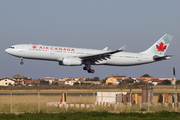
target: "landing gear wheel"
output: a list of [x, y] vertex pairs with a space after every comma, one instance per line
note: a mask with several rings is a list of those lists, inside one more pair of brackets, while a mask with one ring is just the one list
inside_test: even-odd
[[93, 68], [91, 71], [91, 73], [94, 73], [95, 72]]
[[90, 72], [91, 74], [91, 70], [87, 70], [89, 74]]
[[86, 65], [84, 68], [83, 66], [83, 70], [87, 70], [87, 69]]
[[87, 72], [89, 70], [91, 70], [90, 67], [86, 67]]
[[92, 70], [90, 65], [85, 65], [83, 68], [83, 70], [87, 70], [88, 73], [94, 73], [95, 71], [93, 68]]
[[86, 71], [90, 70], [90, 66], [85, 66], [84, 65], [83, 70], [88, 70]]
[[93, 73], [96, 72], [92, 69], [89, 69], [88, 72], [89, 73]]

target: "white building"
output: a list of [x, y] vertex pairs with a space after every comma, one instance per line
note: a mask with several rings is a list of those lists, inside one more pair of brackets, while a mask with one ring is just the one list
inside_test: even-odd
[[69, 80], [71, 79], [67, 80], [66, 80], [64, 84], [67, 85], [73, 86], [74, 84], [74, 80]]
[[164, 80], [149, 80], [148, 83], [150, 83], [154, 85], [158, 85], [157, 84], [162, 82]]
[[84, 80], [88, 77], [77, 77], [73, 79], [76, 81], [86, 81]]
[[15, 83], [15, 81], [8, 78], [3, 78], [1, 79], [0, 80], [0, 86], [8, 86], [9, 84], [14, 85]]
[[95, 102], [105, 102], [112, 103], [116, 103], [117, 98], [117, 94], [121, 94], [125, 95], [128, 93], [126, 92], [121, 92], [123, 93], [119, 92], [97, 92], [97, 98], [96, 96], [97, 101]]
[[159, 80], [172, 80], [174, 79], [169, 77], [167, 78], [159, 78]]
[[56, 79], [53, 77], [44, 77], [46, 78], [42, 78], [42, 80], [47, 81], [49, 81], [49, 85], [51, 85]]
[[64, 77], [60, 79], [57, 80], [60, 81], [72, 80], [72, 78], [68, 77]]

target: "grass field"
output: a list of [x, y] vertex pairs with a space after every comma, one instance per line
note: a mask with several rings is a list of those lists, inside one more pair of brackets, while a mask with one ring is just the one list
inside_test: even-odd
[[180, 113], [174, 112], [169, 112], [163, 111], [165, 112], [147, 113], [117, 113], [99, 112], [69, 112], [53, 114], [48, 114], [38, 113], [34, 114], [28, 113], [16, 115], [12, 114], [0, 114], [0, 120], [25, 120], [23, 119], [32, 120], [68, 120], [117, 120], [121, 119], [126, 120], [154, 120], [152, 119], [159, 120], [170, 120], [168, 119], [175, 120], [179, 120], [180, 118]]
[[[96, 106], [92, 108], [83, 109], [75, 108], [68, 108], [66, 111], [66, 108], [54, 107], [46, 107], [46, 103], [51, 102], [60, 102], [61, 96], [48, 96], [40, 95], [38, 100], [38, 96], [36, 95], [14, 95], [13, 94], [12, 99], [10, 95], [1, 95], [0, 100], [0, 112], [11, 112], [13, 113], [18, 112], [38, 112], [38, 105], [39, 107], [40, 112], [46, 113], [49, 112], [54, 112], [73, 111], [94, 111], [92, 110], [101, 111], [120, 111], [122, 110], [123, 112], [128, 111], [139, 111], [143, 108], [146, 111], [148, 111], [148, 106], [146, 105], [139, 105], [141, 104], [135, 105], [130, 106], [126, 104], [125, 104], [121, 107], [122, 106], [117, 106], [116, 110], [114, 105], [106, 106]], [[96, 97], [90, 96], [68, 96], [67, 99], [67, 103], [70, 104], [94, 104], [95, 100], [96, 102]], [[175, 109], [170, 106], [166, 106], [159, 104], [161, 105], [151, 105], [150, 107], [150, 111], [165, 111], [163, 110], [175, 111]], [[157, 103], [158, 99], [158, 96], [154, 96], [153, 101], [153, 103]], [[141, 96], [139, 96], [139, 103], [141, 103]], [[11, 100], [12, 102], [12, 111], [11, 110]], [[171, 99], [171, 98], [169, 95], [169, 103]], [[180, 110], [178, 107], [178, 111]], [[39, 103], [38, 101], [39, 99]]]
[[[38, 96], [36, 95], [13, 95], [12, 98], [10, 97], [12, 96], [2, 95], [1, 94], [0, 101], [0, 112], [10, 112], [11, 110], [11, 99], [12, 99], [12, 112], [38, 112]], [[61, 111], [61, 109], [52, 107], [46, 107], [46, 103], [51, 102], [60, 102], [61, 96], [46, 96], [40, 95], [39, 100], [40, 107], [40, 111], [45, 112], [54, 112]], [[93, 101], [93, 96], [87, 96], [83, 97], [79, 96], [78, 97], [68, 96], [67, 101], [67, 103], [76, 104], [93, 104], [95, 100], [95, 97]]]

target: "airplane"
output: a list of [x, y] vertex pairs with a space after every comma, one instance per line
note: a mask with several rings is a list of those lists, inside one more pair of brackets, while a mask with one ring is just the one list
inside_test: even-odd
[[94, 73], [95, 71], [96, 70], [92, 69], [91, 65], [100, 65], [121, 66], [132, 66], [137, 65], [146, 64], [159, 61], [164, 60], [170, 59], [172, 55], [165, 55], [165, 53], [173, 37], [174, 36], [170, 34], [166, 34], [163, 36], [154, 44], [148, 49], [142, 52], [137, 53], [123, 52], [121, 51], [125, 50], [126, 46], [124, 46], [119, 49], [111, 51], [112, 50], [108, 50], [108, 47], [106, 47], [102, 50], [76, 48], [68, 47], [64, 47], [52, 46], [37, 44], [39, 45], [31, 44], [23, 44], [13, 45], [5, 50], [8, 54], [13, 55], [11, 56], [19, 57], [21, 60], [20, 65], [24, 64], [23, 59], [48, 60], [49, 61], [56, 61], [60, 64], [58, 65], [71, 66], [79, 66], [84, 65], [83, 70], [85, 70], [89, 73]]

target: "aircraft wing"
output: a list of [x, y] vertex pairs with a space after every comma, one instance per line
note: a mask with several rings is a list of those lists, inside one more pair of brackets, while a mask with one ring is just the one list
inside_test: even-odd
[[94, 61], [94, 62], [98, 60], [106, 60], [108, 57], [110, 60], [110, 56], [113, 54], [123, 51], [126, 47], [127, 46], [124, 46], [119, 49], [114, 51], [110, 51], [102, 53], [96, 54], [92, 54], [80, 56], [78, 56], [80, 59], [85, 60]]

